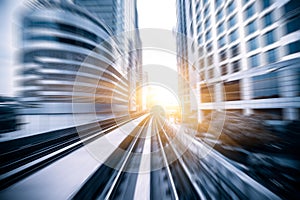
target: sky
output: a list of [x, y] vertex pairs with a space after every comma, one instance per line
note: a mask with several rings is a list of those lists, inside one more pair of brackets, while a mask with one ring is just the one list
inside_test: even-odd
[[[177, 75], [177, 69], [176, 52], [170, 52], [162, 50], [156, 49], [150, 49], [143, 47], [143, 71], [147, 73], [149, 82], [147, 86], [144, 94], [149, 98], [161, 105], [179, 105], [177, 99], [178, 86]], [[176, 25], [176, 0], [137, 0], [138, 16], [140, 29], [151, 28], [169, 30], [171, 34], [171, 32], [175, 29]], [[142, 37], [152, 37], [147, 34], [141, 34], [142, 43], [148, 39]], [[148, 91], [149, 84], [152, 92]], [[156, 38], [151, 38], [151, 41], [156, 40]], [[158, 42], [160, 39], [164, 40], [163, 38], [157, 38]], [[173, 42], [176, 42], [175, 37]], [[159, 30], [156, 32], [159, 33]]]
[[[172, 31], [176, 26], [176, 0], [137, 0], [137, 4], [139, 21], [139, 29], [147, 28], [151, 28], [164, 29]], [[143, 64], [160, 64], [171, 67], [176, 71], [176, 56], [171, 54], [167, 54], [164, 52], [158, 52], [146, 50], [143, 53]], [[141, 38], [141, 39], [143, 43], [143, 38]]]
[[176, 26], [176, 0], [137, 0], [137, 4], [139, 20], [139, 27], [142, 28], [159, 28], [171, 30]]

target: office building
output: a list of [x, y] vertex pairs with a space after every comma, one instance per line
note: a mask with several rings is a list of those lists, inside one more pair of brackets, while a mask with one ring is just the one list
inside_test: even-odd
[[[137, 29], [137, 14], [135, 1], [128, 2], [108, 0], [103, 1], [87, 0], [83, 1], [77, 0], [37, 0], [28, 2], [27, 8], [24, 12], [22, 22], [22, 48], [20, 56], [23, 68], [19, 71], [22, 75], [22, 90], [20, 91], [22, 99], [31, 108], [26, 110], [26, 114], [46, 114], [103, 113], [136, 111], [136, 102], [129, 102], [128, 98], [136, 84], [139, 84], [139, 76], [141, 69], [141, 53], [134, 50], [139, 48], [141, 43]], [[123, 34], [124, 31], [131, 34]]]
[[214, 110], [233, 111], [242, 113], [246, 115], [257, 114], [264, 115], [267, 119], [290, 120], [298, 120], [300, 115], [300, 30], [297, 24], [300, 18], [300, 3], [296, 0], [226, 0], [177, 0], [178, 32], [185, 34], [187, 39], [178, 43], [178, 52], [187, 60], [193, 61], [193, 63], [185, 64], [178, 62], [178, 70], [181, 76], [188, 76], [191, 83], [185, 88], [181, 88], [181, 93], [197, 96], [197, 101], [193, 102], [186, 96], [182, 97], [184, 102], [190, 106], [189, 115], [197, 115], [198, 121]]

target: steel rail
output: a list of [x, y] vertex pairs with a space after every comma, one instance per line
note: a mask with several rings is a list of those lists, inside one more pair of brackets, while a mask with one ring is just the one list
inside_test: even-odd
[[[24, 178], [36, 171], [39, 170], [53, 162], [67, 155], [83, 146], [84, 142], [86, 144], [91, 142], [98, 138], [103, 136], [113, 130], [131, 121], [131, 119], [122, 122], [113, 126], [107, 128], [96, 133], [91, 133], [84, 137], [79, 139], [73, 138], [69, 141], [60, 143], [48, 149], [41, 150], [35, 154], [29, 155], [29, 156], [37, 159], [32, 160], [5, 173], [0, 175], [0, 190], [4, 189], [15, 183], [23, 178]], [[27, 158], [22, 158], [25, 159]]]
[[164, 150], [164, 147], [162, 143], [161, 137], [159, 133], [158, 124], [157, 119], [155, 119], [155, 121], [156, 123], [154, 124], [157, 138], [158, 138], [158, 142], [160, 147], [163, 158], [164, 165], [168, 175], [170, 181], [171, 187], [171, 189], [173, 193], [175, 199], [177, 200], [179, 199], [178, 195], [173, 178], [171, 172], [167, 158], [166, 154]]

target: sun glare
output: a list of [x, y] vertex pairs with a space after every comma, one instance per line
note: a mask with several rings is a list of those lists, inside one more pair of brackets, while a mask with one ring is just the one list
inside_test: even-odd
[[157, 105], [159, 105], [163, 107], [174, 106], [179, 106], [179, 104], [175, 94], [174, 94], [167, 89], [161, 86], [153, 85], [149, 85], [151, 86], [147, 86], [146, 91], [147, 89], [147, 101], [149, 106], [151, 107]]
[[159, 107], [162, 108], [166, 116], [169, 120], [174, 122], [180, 120], [181, 112], [180, 102], [176, 94], [171, 91], [163, 86], [157, 85], [150, 85], [152, 84], [145, 86], [144, 91], [146, 92], [144, 93], [146, 100], [147, 108], [148, 110], [152, 110]]

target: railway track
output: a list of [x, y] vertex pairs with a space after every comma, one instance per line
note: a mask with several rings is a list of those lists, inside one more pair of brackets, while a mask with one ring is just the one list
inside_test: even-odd
[[[132, 158], [135, 153], [141, 154], [145, 145], [146, 129], [150, 129], [151, 153], [150, 189], [146, 191], [150, 194], [142, 194], [151, 199], [214, 199], [218, 198], [227, 199], [251, 199], [255, 198], [272, 199], [280, 199], [277, 196], [262, 186], [256, 184], [253, 188], [248, 184], [247, 188], [240, 189], [239, 186], [231, 182], [229, 178], [215, 168], [211, 169], [207, 160], [200, 160], [191, 149], [187, 149], [183, 155], [180, 155], [176, 143], [181, 142], [175, 140], [173, 133], [168, 133], [162, 124], [168, 124], [160, 118], [151, 118], [148, 122], [144, 122], [141, 126], [140, 130], [135, 135], [135, 139], [131, 139], [131, 144], [125, 147], [127, 154], [122, 158], [118, 158], [123, 165], [119, 170], [111, 169], [108, 173], [106, 166], [101, 166], [100, 170], [96, 171], [97, 176], [93, 175], [90, 181], [84, 185], [85, 189], [80, 191], [75, 195], [75, 199], [89, 198], [106, 199], [134, 199], [135, 190], [138, 188], [137, 181], [138, 174], [127, 172], [133, 161], [136, 165], [140, 163], [140, 159]], [[111, 174], [105, 180], [101, 180], [102, 174]], [[95, 183], [102, 185], [95, 187]], [[252, 197], [249, 197], [249, 192], [253, 195]], [[97, 183], [100, 179], [102, 184]], [[224, 161], [219, 158], [220, 163]], [[112, 155], [113, 158], [118, 155]], [[253, 179], [249, 182], [253, 183]]]
[[[0, 167], [0, 189], [3, 189], [9, 186], [36, 171], [63, 157], [83, 146], [83, 143], [89, 143], [124, 124], [131, 120], [126, 117], [115, 119], [109, 119], [97, 122], [86, 124], [79, 127], [81, 131], [86, 133], [82, 136], [80, 138], [75, 127], [56, 131], [53, 131], [43, 134], [26, 138], [18, 139], [1, 143], [0, 160], [1, 160]], [[117, 120], [119, 124], [116, 124]], [[101, 132], [99, 129], [100, 126]]]
[[[114, 168], [109, 167], [106, 165], [101, 165], [94, 174], [93, 173], [90, 177], [80, 189], [80, 190], [76, 192], [72, 198], [77, 199], [94, 199], [98, 198], [103, 199], [117, 199], [115, 198], [123, 199], [125, 198], [132, 199], [134, 194], [133, 187], [128, 189], [128, 186], [132, 186], [129, 183], [135, 184], [137, 178], [137, 174], [133, 173], [127, 172], [129, 167], [133, 167], [130, 165], [138, 164], [139, 160], [133, 159], [134, 153], [142, 153], [143, 149], [144, 139], [146, 131], [147, 126], [149, 123], [149, 118], [145, 118], [122, 142], [106, 161], [106, 163], [111, 163], [109, 164], [116, 167]], [[120, 153], [120, 149], [124, 150], [127, 153]], [[104, 177], [102, 175], [110, 175]]]
[[[125, 121], [123, 126], [116, 127], [112, 126], [105, 131], [95, 134], [89, 135], [83, 139], [84, 141], [78, 141], [53, 153], [62, 155], [49, 163], [45, 162], [46, 169], [42, 170], [38, 167], [31, 175], [27, 175], [25, 181], [20, 181], [23, 177], [10, 183], [4, 190], [0, 191], [0, 197], [14, 197], [15, 188], [22, 188], [38, 181], [44, 189], [46, 191], [50, 188], [46, 179], [49, 175], [56, 171], [54, 165], [67, 159], [72, 161], [83, 147], [82, 142], [86, 144], [99, 147], [108, 139], [112, 141], [114, 148], [109, 150], [101, 149], [106, 152], [103, 159], [93, 164], [90, 171], [80, 178], [80, 182], [66, 188], [65, 194], [60, 196], [51, 195], [53, 191], [49, 189], [49, 194], [42, 195], [41, 193], [35, 192], [40, 188], [33, 188], [27, 197], [34, 198], [63, 199], [67, 198], [76, 199], [179, 199], [281, 199], [276, 195], [249, 177], [219, 154], [210, 149], [204, 144], [196, 140], [188, 134], [182, 133], [176, 133], [176, 127], [160, 117], [150, 114], [135, 119], [135, 126]], [[198, 156], [203, 150], [212, 152], [201, 158]], [[71, 176], [80, 175], [80, 172], [71, 172], [71, 170], [65, 174]], [[60, 184], [58, 179], [53, 178], [52, 188]], [[62, 171], [70, 166], [70, 161], [60, 167]], [[73, 149], [72, 145], [79, 149], [72, 153], [66, 149]], [[34, 175], [39, 173], [39, 170], [44, 172], [34, 177]], [[41, 177], [45, 177], [45, 181], [40, 181]], [[46, 156], [55, 156], [50, 153]], [[25, 197], [21, 194], [16, 197]], [[74, 160], [72, 164], [80, 161]], [[69, 153], [65, 153], [60, 154], [60, 151]], [[125, 134], [123, 130], [128, 130]]]

